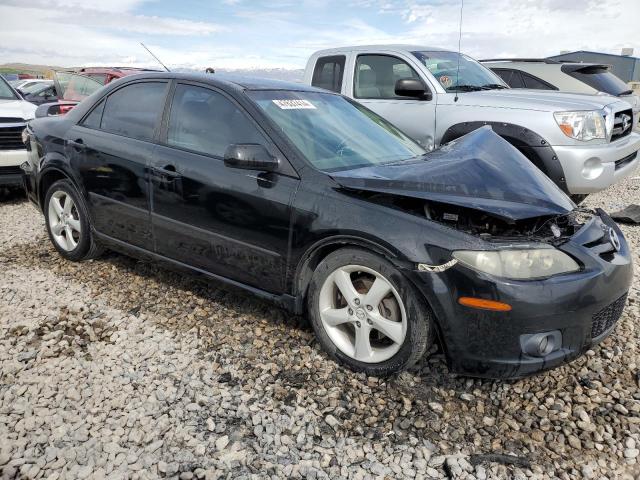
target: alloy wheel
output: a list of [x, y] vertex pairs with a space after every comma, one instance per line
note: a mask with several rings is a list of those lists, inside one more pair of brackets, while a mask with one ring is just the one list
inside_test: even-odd
[[80, 240], [81, 230], [81, 224], [78, 209], [70, 195], [64, 191], [58, 190], [50, 198], [48, 210], [48, 218], [50, 230], [54, 240], [59, 247], [66, 251], [73, 251], [77, 246]]
[[404, 342], [407, 331], [407, 318], [403, 301], [391, 282], [379, 273], [367, 267], [355, 265], [348, 265], [336, 269], [323, 283], [319, 296], [319, 313], [323, 327], [334, 344], [343, 354], [364, 363], [379, 363], [387, 360], [396, 354]]

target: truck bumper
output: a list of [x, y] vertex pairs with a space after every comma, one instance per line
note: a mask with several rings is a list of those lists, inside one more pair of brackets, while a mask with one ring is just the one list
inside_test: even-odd
[[573, 194], [585, 194], [597, 192], [605, 189], [633, 173], [640, 162], [640, 133], [633, 132], [623, 139], [608, 144], [577, 146], [553, 146], [563, 169], [568, 191]]
[[28, 159], [28, 152], [25, 150], [6, 150], [4, 151], [0, 151], [0, 186], [22, 186], [22, 175], [23, 173], [19, 166]]

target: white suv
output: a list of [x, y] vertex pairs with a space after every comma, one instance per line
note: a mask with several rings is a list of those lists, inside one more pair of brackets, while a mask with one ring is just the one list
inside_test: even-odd
[[0, 187], [18, 186], [22, 184], [22, 171], [19, 166], [27, 160], [27, 151], [22, 139], [22, 133], [26, 126], [26, 122], [34, 117], [36, 106], [22, 99], [1, 75], [0, 78]]
[[632, 105], [636, 127], [640, 127], [640, 99], [627, 84], [610, 71], [610, 66], [603, 64], [568, 62], [560, 62], [549, 59], [492, 59], [480, 61], [483, 65], [489, 68], [497, 74], [512, 88], [522, 88], [542, 90], [556, 90], [560, 92], [608, 95], [614, 96], [625, 100]]

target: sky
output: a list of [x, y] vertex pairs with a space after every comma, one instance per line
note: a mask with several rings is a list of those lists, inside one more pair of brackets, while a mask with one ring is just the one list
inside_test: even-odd
[[[209, 66], [225, 69], [303, 68], [309, 55], [319, 49], [337, 46], [388, 43], [408, 43], [457, 49], [461, 1], [429, 0], [222, 0], [217, 2], [200, 0], [0, 0], [0, 63], [20, 62], [68, 67], [75, 66], [108, 65], [157, 66], [138, 43], [143, 42], [170, 67], [202, 69]], [[461, 50], [476, 58], [499, 57], [541, 57], [579, 49], [619, 53], [622, 47], [634, 47], [636, 56], [640, 56], [640, 0], [465, 0], [462, 16]]]

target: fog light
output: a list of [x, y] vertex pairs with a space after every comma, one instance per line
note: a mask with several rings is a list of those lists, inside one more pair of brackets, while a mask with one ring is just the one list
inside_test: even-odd
[[526, 355], [536, 357], [544, 357], [561, 348], [562, 342], [562, 336], [559, 330], [545, 332], [541, 333], [520, 335], [520, 339], [521, 349]]
[[602, 174], [604, 168], [600, 159], [596, 158], [591, 158], [585, 161], [582, 169], [582, 173], [583, 177], [587, 179], [592, 180], [596, 178]]

